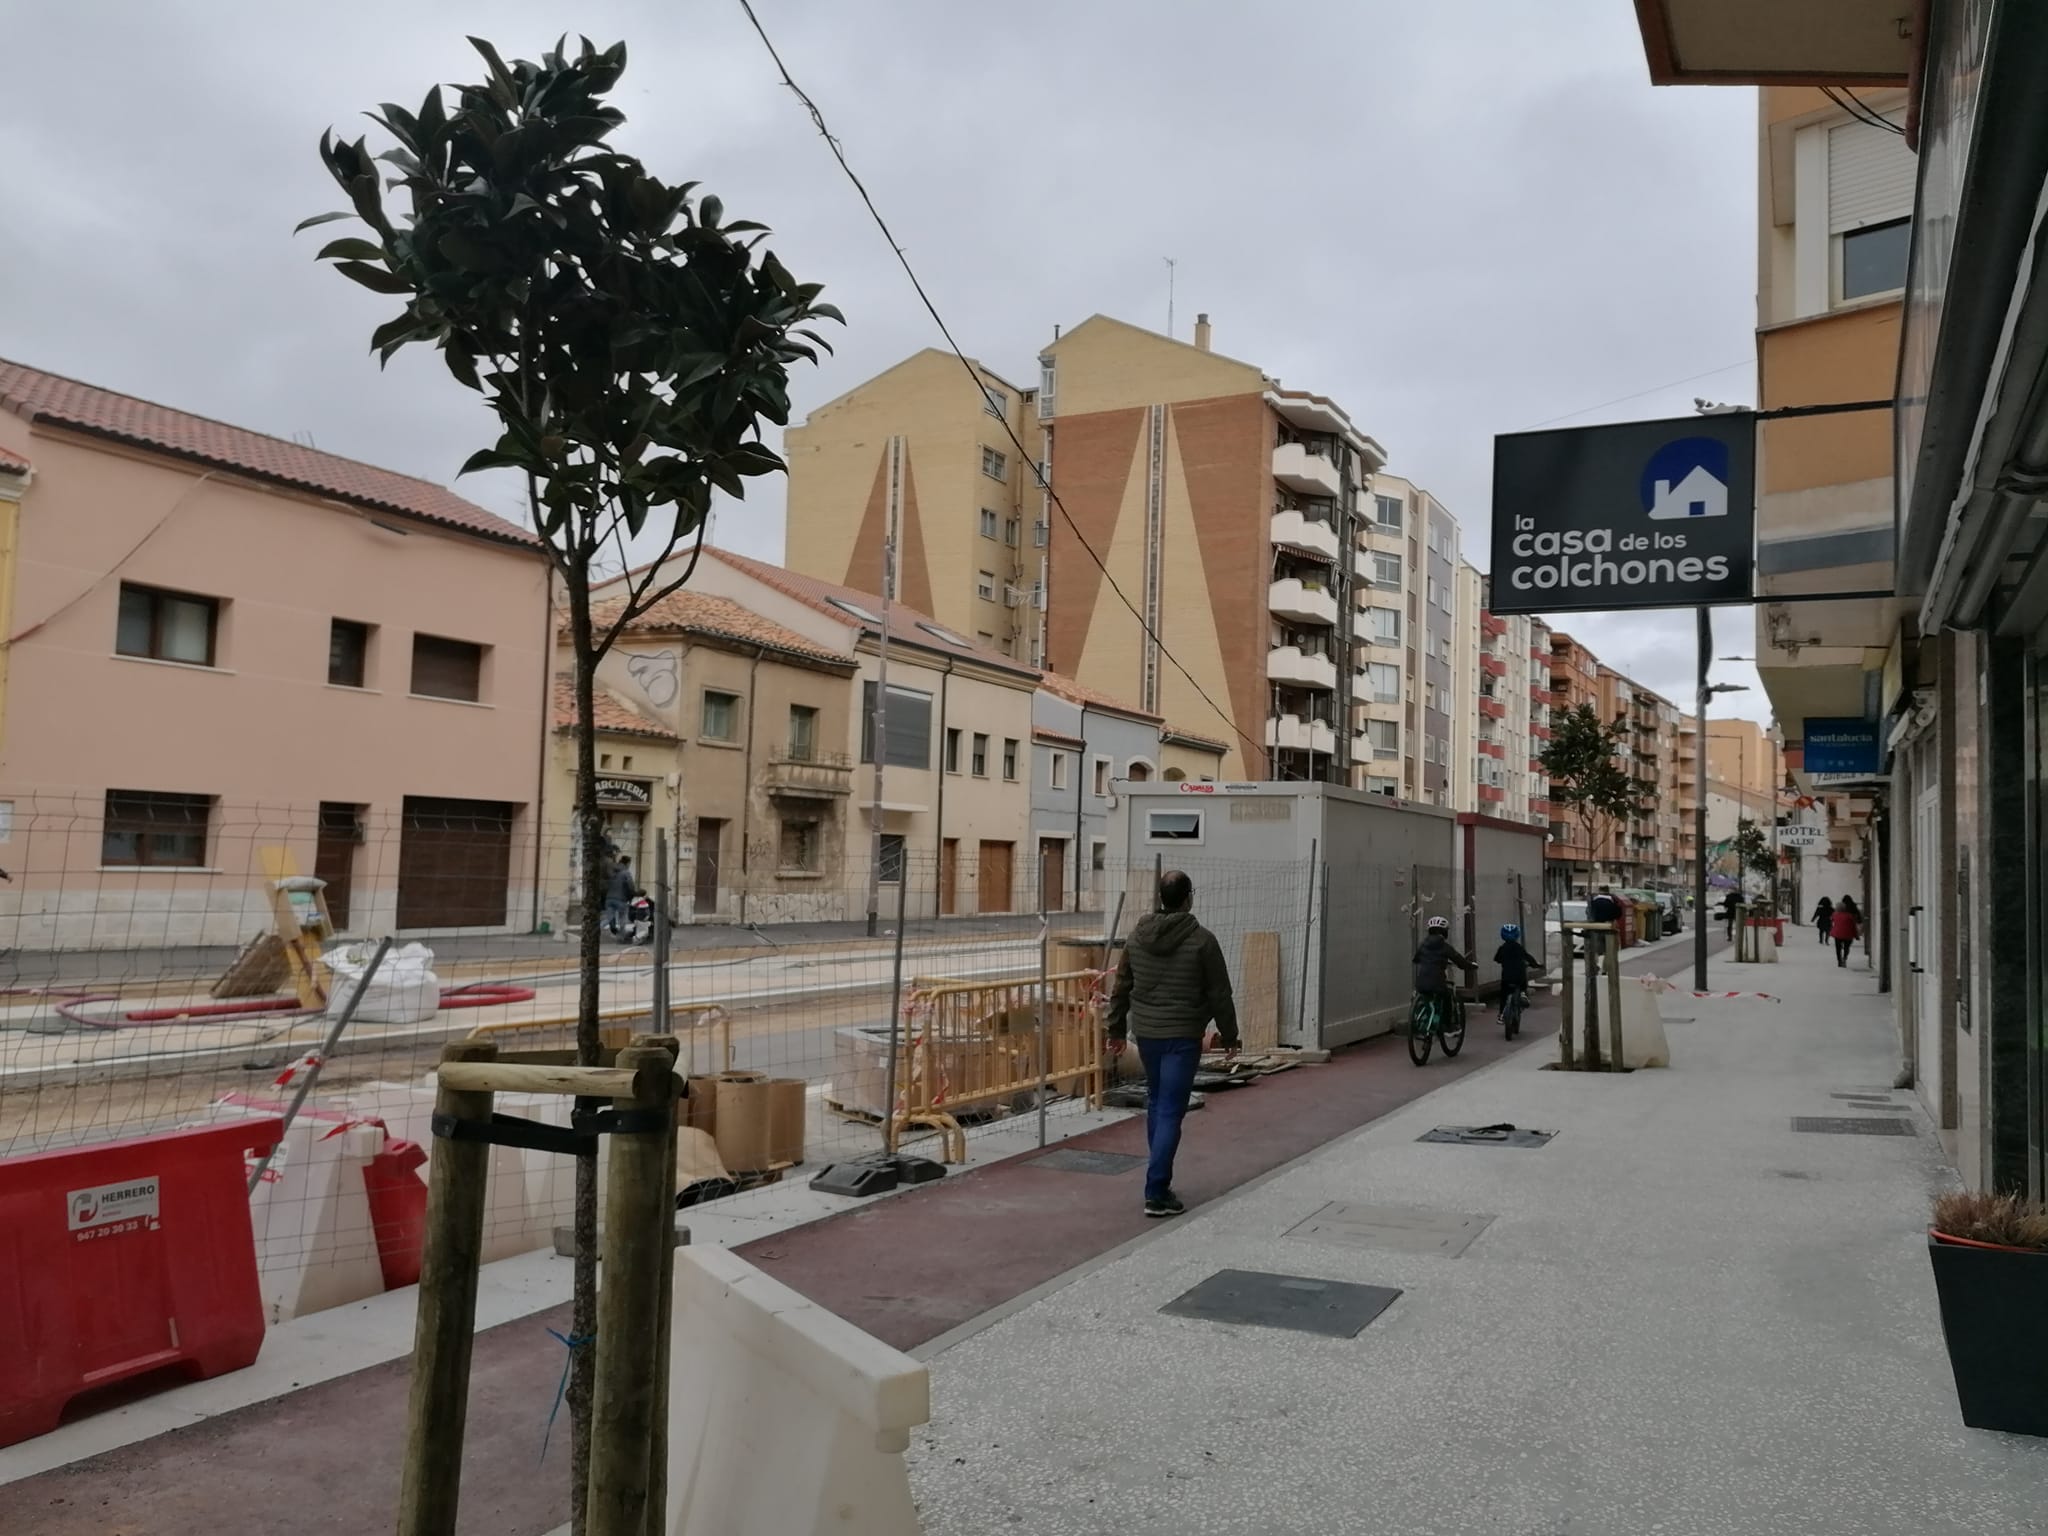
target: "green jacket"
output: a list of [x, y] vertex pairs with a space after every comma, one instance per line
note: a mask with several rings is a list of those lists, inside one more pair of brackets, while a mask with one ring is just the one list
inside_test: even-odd
[[1236, 1048], [1239, 1038], [1232, 987], [1219, 941], [1188, 912], [1150, 914], [1138, 922], [1121, 957], [1108, 1009], [1108, 1035], [1120, 1041], [1133, 1031], [1139, 1038], [1202, 1038], [1212, 1019], [1225, 1047]]

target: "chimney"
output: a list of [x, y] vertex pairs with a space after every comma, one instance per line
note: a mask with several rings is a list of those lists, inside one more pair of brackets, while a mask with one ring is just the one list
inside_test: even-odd
[[1198, 313], [1196, 320], [1194, 334], [1194, 345], [1199, 349], [1206, 352], [1211, 350], [1211, 325], [1207, 313]]

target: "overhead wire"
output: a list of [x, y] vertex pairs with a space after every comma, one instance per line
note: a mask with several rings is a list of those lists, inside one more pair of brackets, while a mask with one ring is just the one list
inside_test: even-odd
[[[737, 0], [784, 83], [799, 100], [902, 267], [918, 297], [954, 355], [979, 391], [986, 387], [971, 361], [967, 358], [858, 174], [853, 169], [838, 138], [832, 133], [814, 99], [796, 83], [749, 0]], [[999, 418], [1004, 432], [1026, 464], [1031, 466], [1037, 483], [1114, 594], [1130, 612], [1153, 645], [1235, 735], [1257, 751], [1265, 752], [1267, 744], [1247, 733], [1184, 666], [1110, 572], [1102, 556], [1090, 544], [1028, 448], [1006, 418]]]
[[1625, 403], [1687, 384], [1743, 368], [1754, 367], [1754, 359], [1745, 359], [1725, 366], [1671, 381], [1557, 416], [1516, 430], [1532, 431], [1615, 405]]
[[1847, 88], [1822, 85], [1819, 90], [1833, 103], [1861, 123], [1903, 136], [1905, 132], [1904, 126], [1890, 121]]

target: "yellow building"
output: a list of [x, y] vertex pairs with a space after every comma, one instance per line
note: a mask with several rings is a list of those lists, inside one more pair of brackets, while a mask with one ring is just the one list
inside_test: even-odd
[[[1386, 456], [1332, 401], [1285, 388], [1253, 365], [1213, 352], [1206, 316], [1189, 344], [1098, 315], [1049, 342], [1039, 355], [1037, 388], [1018, 390], [979, 366], [973, 379], [948, 355], [923, 352], [832, 402], [789, 433], [789, 565], [825, 581], [878, 588], [885, 528], [899, 528], [900, 598], [1018, 661], [1042, 664], [1228, 744], [1225, 775], [1351, 781], [1356, 661], [1352, 648], [1357, 572], [1368, 564], [1357, 537], [1360, 495]], [[1036, 461], [1028, 474], [1011, 432]]]

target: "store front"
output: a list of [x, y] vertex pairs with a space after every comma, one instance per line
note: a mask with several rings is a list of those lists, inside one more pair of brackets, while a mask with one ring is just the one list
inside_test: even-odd
[[[638, 882], [651, 892], [653, 885], [652, 857], [654, 846], [649, 821], [654, 795], [654, 780], [639, 777], [599, 776], [595, 784], [601, 822], [611, 859], [627, 858]], [[581, 838], [569, 837], [571, 882], [568, 920], [572, 925], [581, 919], [582, 853]]]

